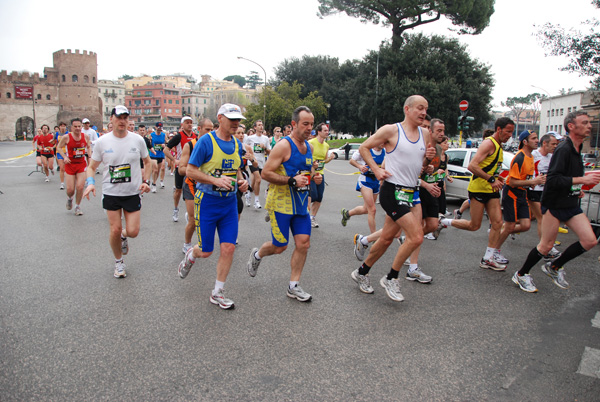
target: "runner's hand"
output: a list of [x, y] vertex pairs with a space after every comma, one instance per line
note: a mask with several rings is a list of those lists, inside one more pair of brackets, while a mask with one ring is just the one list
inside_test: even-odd
[[91, 184], [89, 185], [88, 185], [84, 191], [83, 196], [84, 197], [88, 199], [86, 200], [90, 200], [89, 196], [90, 192], [93, 193], [94, 198], [96, 196], [96, 192], [95, 185]]
[[215, 186], [219, 187], [220, 188], [225, 188], [229, 190], [233, 190], [234, 188], [231, 184], [231, 178], [224, 177], [220, 177], [215, 179]]
[[315, 173], [314, 177], [313, 175], [313, 179], [315, 183], [315, 184], [319, 185], [321, 184], [323, 180], [323, 176], [319, 173]]
[[374, 172], [375, 175], [378, 180], [384, 180], [392, 176], [391, 173], [384, 169], [378, 167]]
[[236, 182], [238, 182], [238, 189], [243, 193], [245, 193], [246, 192], [248, 188], [248, 184], [247, 180], [243, 179], [240, 179]]
[[144, 183], [142, 183], [139, 188], [138, 190], [143, 194], [144, 193], [150, 192], [150, 186], [148, 184]]

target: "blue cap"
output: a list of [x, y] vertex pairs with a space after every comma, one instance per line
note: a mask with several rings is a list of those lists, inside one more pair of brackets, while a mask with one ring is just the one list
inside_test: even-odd
[[534, 131], [530, 130], [524, 130], [519, 136], [519, 149], [521, 149], [523, 140], [527, 139]]

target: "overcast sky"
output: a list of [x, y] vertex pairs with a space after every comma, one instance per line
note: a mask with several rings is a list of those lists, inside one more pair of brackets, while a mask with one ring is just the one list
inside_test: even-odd
[[[240, 56], [256, 61], [266, 69], [268, 79], [273, 76], [275, 67], [286, 58], [319, 55], [327, 55], [339, 58], [340, 62], [350, 59], [362, 59], [367, 52], [391, 37], [391, 29], [363, 23], [344, 14], [318, 19], [318, 0], [289, 0], [169, 1], [107, 0], [103, 1], [59, 0], [54, 2], [31, 0], [0, 0], [0, 69], [36, 72], [42, 73], [45, 66], [52, 66], [52, 52], [62, 49], [92, 50], [98, 54], [98, 79], [115, 79], [124, 74], [165, 75], [175, 73], [191, 74], [198, 79], [204, 73], [220, 79], [233, 74], [248, 75], [251, 70], [262, 72], [256, 65], [236, 58]], [[589, 0], [496, 0], [495, 10], [488, 28], [479, 36], [458, 36], [447, 29], [452, 24], [440, 21], [420, 27], [419, 31], [457, 37], [466, 45], [473, 58], [490, 65], [496, 81], [493, 104], [497, 108], [508, 96], [520, 96], [543, 91], [530, 87], [535, 85], [556, 96], [561, 88], [585, 89], [590, 79], [558, 70], [567, 60], [556, 57], [547, 57], [533, 34], [546, 22], [559, 23], [565, 27], [580, 27], [580, 22], [600, 15]]]

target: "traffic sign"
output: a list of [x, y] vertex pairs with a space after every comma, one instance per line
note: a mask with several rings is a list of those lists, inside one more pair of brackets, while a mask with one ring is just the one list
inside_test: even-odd
[[463, 100], [459, 102], [459, 107], [461, 111], [466, 111], [468, 109], [469, 103], [465, 100]]

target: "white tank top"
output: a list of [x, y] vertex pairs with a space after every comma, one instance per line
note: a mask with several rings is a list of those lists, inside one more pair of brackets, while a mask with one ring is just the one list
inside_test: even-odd
[[417, 187], [419, 178], [423, 165], [423, 161], [426, 149], [422, 132], [420, 127], [418, 127], [419, 137], [416, 142], [411, 142], [407, 137], [400, 123], [396, 123], [398, 128], [398, 139], [395, 147], [390, 153], [386, 152], [385, 161], [385, 169], [393, 175], [386, 179], [387, 182], [408, 187]]

